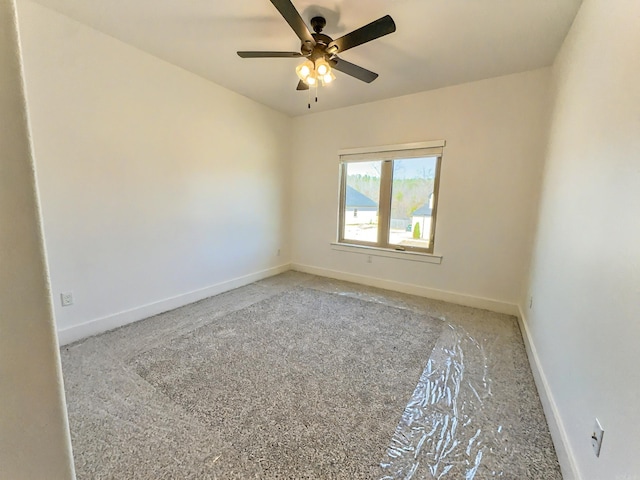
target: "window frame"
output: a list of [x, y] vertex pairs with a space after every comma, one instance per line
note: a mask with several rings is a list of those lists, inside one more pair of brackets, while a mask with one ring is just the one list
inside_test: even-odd
[[[339, 198], [337, 243], [345, 245], [372, 247], [395, 252], [406, 252], [428, 254], [432, 255], [434, 251], [440, 180], [443, 152], [446, 143], [443, 139], [434, 141], [349, 149], [339, 150]], [[391, 219], [391, 207], [393, 187], [393, 160], [426, 157], [437, 157], [433, 190], [433, 204], [428, 248], [390, 244], [389, 239]], [[381, 161], [380, 191], [378, 205], [378, 236], [376, 242], [371, 242], [348, 239], [344, 239], [347, 177], [347, 164], [366, 161]]]

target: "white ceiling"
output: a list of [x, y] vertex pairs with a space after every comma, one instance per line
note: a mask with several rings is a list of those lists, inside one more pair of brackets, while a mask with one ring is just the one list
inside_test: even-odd
[[[311, 105], [314, 112], [357, 104], [543, 67], [551, 64], [581, 4], [581, 0], [315, 0], [292, 0], [307, 25], [310, 18], [319, 14], [328, 19], [324, 33], [335, 39], [389, 13], [397, 25], [397, 32], [342, 53], [341, 58], [378, 73], [380, 77], [369, 85], [337, 71], [335, 82], [319, 91], [319, 103]], [[301, 60], [288, 58], [242, 59], [236, 55], [236, 50], [300, 51], [300, 41], [269, 0], [36, 0], [42, 4], [120, 40], [291, 116], [307, 113], [307, 92], [296, 91], [297, 79], [294, 69]]]

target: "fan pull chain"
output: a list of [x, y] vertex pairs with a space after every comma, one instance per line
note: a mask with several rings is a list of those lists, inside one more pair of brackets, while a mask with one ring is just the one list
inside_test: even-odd
[[319, 102], [318, 101], [319, 82], [315, 82], [317, 83], [313, 86], [309, 86], [308, 91], [308, 109], [311, 109], [311, 92], [314, 87], [315, 87], [315, 103]]

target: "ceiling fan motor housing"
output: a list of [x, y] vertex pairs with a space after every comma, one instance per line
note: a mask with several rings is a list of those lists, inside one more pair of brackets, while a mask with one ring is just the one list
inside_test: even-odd
[[314, 61], [319, 58], [325, 58], [328, 60], [330, 56], [326, 49], [332, 39], [326, 35], [322, 34], [313, 34], [314, 39], [316, 40], [316, 44], [311, 51], [306, 53], [303, 51], [303, 55], [307, 56], [310, 60]]
[[301, 46], [301, 52], [303, 56], [307, 56], [310, 60], [314, 61], [320, 58], [324, 58], [328, 60], [329, 56], [326, 50], [327, 46], [334, 40], [330, 37], [321, 33], [326, 24], [325, 17], [317, 16], [311, 19], [310, 23], [315, 33], [312, 35], [316, 43], [315, 47], [310, 47], [308, 44], [303, 42]]

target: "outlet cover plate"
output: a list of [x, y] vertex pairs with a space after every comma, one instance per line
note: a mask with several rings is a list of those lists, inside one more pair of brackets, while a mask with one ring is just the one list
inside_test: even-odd
[[592, 446], [594, 450], [596, 456], [599, 457], [601, 449], [604, 431], [598, 419], [596, 418], [591, 440]]
[[71, 292], [67, 292], [69, 293], [61, 293], [61, 303], [63, 307], [73, 305], [73, 296]]

